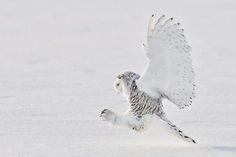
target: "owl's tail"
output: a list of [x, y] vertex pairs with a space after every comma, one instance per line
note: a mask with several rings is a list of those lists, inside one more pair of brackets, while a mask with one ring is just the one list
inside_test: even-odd
[[170, 121], [167, 119], [163, 111], [160, 115], [159, 113], [158, 115], [161, 119], [167, 123], [168, 127], [173, 134], [180, 138], [184, 140], [192, 143], [196, 143], [196, 141], [190, 137], [188, 136], [175, 125]]

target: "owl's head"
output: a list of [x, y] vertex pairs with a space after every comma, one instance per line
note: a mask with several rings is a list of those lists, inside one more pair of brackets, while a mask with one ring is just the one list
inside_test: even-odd
[[133, 82], [134, 81], [140, 78], [141, 77], [137, 74], [133, 72], [128, 72], [130, 71], [126, 72], [122, 74], [118, 75], [114, 82], [114, 87], [117, 93], [122, 93], [126, 95], [129, 95], [130, 89]]

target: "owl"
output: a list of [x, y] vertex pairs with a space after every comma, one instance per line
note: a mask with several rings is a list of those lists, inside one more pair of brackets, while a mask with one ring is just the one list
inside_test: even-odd
[[167, 99], [176, 105], [180, 110], [192, 104], [195, 97], [195, 92], [194, 73], [190, 54], [191, 48], [187, 42], [184, 34], [184, 30], [180, 28], [180, 23], [174, 23], [172, 18], [166, 19], [164, 14], [158, 18], [152, 14], [148, 24], [147, 39], [147, 44], [143, 44], [148, 61], [147, 65], [142, 75], [128, 71], [117, 76], [114, 83], [114, 87], [117, 92], [122, 94], [127, 98], [129, 106], [127, 111], [125, 113], [119, 114], [107, 109], [102, 110], [100, 116], [103, 120], [115, 126], [124, 126], [138, 132], [142, 132], [148, 129], [154, 116], [160, 118], [168, 127], [170, 131], [179, 138], [192, 143], [197, 143], [194, 139], [188, 136], [178, 127], [169, 120], [163, 110], [162, 100]]

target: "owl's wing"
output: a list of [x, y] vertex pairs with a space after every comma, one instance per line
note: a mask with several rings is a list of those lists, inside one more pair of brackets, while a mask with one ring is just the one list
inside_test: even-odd
[[165, 20], [165, 16], [164, 15], [157, 19], [152, 14], [148, 27], [147, 39], [146, 54], [149, 60], [146, 68], [141, 77], [137, 82], [139, 88], [149, 94], [155, 98], [164, 97], [170, 100], [180, 108], [191, 105], [192, 102], [195, 96], [195, 92], [194, 75], [191, 58], [190, 54], [191, 48], [186, 41], [184, 34], [184, 30], [180, 28], [180, 24], [178, 23], [173, 24], [173, 18]]

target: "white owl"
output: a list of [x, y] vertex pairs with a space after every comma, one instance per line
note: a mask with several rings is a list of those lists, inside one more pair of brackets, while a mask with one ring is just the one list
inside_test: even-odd
[[149, 61], [145, 70], [141, 76], [133, 72], [126, 72], [118, 76], [115, 81], [115, 90], [120, 93], [123, 93], [128, 100], [129, 104], [129, 108], [127, 112], [120, 114], [115, 113], [110, 110], [106, 109], [102, 111], [100, 116], [106, 121], [113, 125], [120, 126], [126, 126], [136, 131], [140, 132], [146, 129], [153, 116], [156, 116], [165, 122], [173, 133], [182, 139], [189, 142], [196, 143], [193, 139], [186, 135], [175, 125], [167, 119], [165, 114], [162, 109], [162, 99], [165, 98], [176, 104], [178, 108], [182, 109], [187, 106], [191, 105], [195, 96], [194, 72], [193, 71], [190, 53], [191, 48], [186, 41], [183, 29], [180, 29], [180, 23], [173, 23], [173, 17], [166, 20], [164, 15], [157, 19], [154, 15], [152, 15], [148, 24], [147, 41], [147, 45], [144, 45], [146, 52], [146, 56], [148, 57]]

